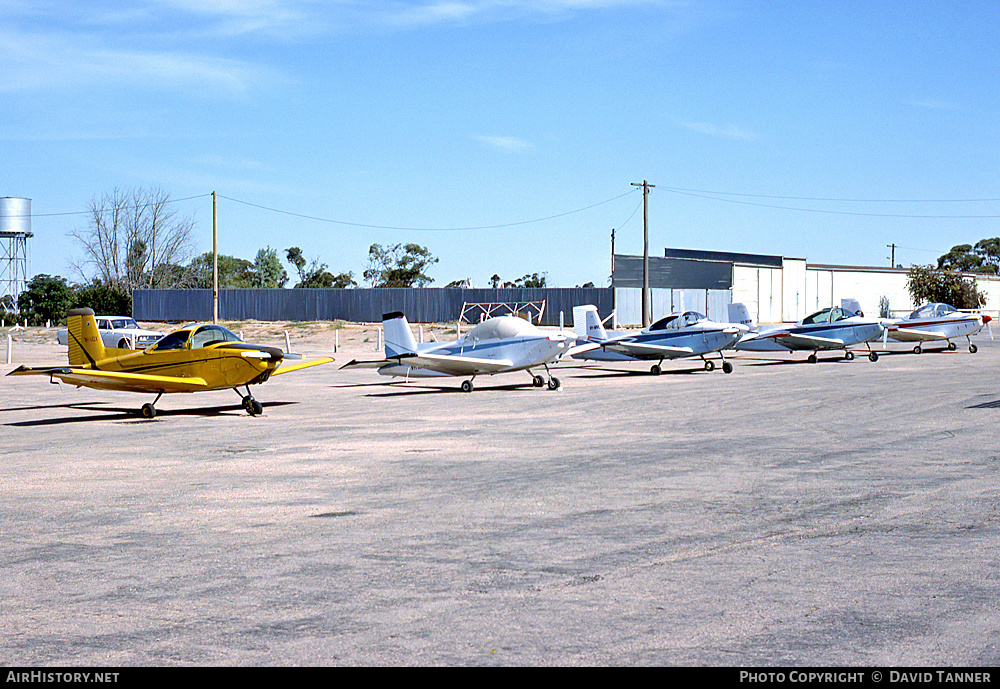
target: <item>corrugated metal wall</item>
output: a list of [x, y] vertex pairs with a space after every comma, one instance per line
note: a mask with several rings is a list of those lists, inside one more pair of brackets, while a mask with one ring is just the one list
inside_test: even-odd
[[[558, 325], [560, 311], [564, 312], [564, 323], [571, 326], [573, 306], [593, 304], [605, 315], [613, 309], [613, 293], [611, 288], [562, 288], [460, 289], [438, 288], [393, 289], [221, 289], [219, 295], [219, 317], [223, 320], [297, 321], [338, 320], [353, 322], [380, 322], [383, 313], [402, 311], [410, 322], [452, 322], [458, 319], [464, 303], [547, 301], [542, 325]], [[206, 321], [212, 318], [212, 290], [177, 289], [173, 290], [134, 290], [133, 295], [133, 317], [145, 321]]]

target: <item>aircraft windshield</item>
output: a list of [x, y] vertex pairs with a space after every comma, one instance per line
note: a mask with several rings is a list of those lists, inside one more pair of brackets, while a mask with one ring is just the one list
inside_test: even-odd
[[940, 317], [948, 314], [957, 312], [956, 308], [950, 305], [942, 303], [929, 303], [917, 309], [910, 314], [909, 319], [929, 318]]
[[802, 324], [816, 324], [839, 321], [850, 317], [851, 314], [839, 307], [824, 309], [809, 316], [802, 320]]
[[241, 342], [240, 338], [233, 332], [222, 326], [214, 325], [204, 325], [198, 328], [194, 333], [191, 339], [191, 343], [192, 349], [199, 348], [222, 342]]
[[670, 327], [677, 327], [670, 324], [677, 319], [679, 315], [675, 314], [663, 318], [655, 322], [647, 328], [651, 331], [664, 330]]
[[159, 351], [181, 349], [187, 344], [191, 331], [188, 329], [182, 329], [166, 335], [158, 340], [152, 349]]
[[520, 318], [508, 316], [503, 316], [489, 319], [475, 326], [465, 335], [465, 339], [476, 341], [490, 339], [505, 339], [521, 335], [535, 335], [539, 332], [535, 326]]

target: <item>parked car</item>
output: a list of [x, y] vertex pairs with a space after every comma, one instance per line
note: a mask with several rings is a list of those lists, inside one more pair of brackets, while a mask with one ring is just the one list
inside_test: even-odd
[[[154, 343], [166, 333], [142, 329], [133, 318], [117, 316], [96, 316], [97, 327], [105, 347], [123, 349], [144, 349]], [[60, 344], [68, 345], [68, 330], [64, 328], [57, 331], [57, 339]]]

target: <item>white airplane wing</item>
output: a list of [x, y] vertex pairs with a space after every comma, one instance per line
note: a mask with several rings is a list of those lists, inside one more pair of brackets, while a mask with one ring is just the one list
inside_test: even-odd
[[928, 331], [911, 328], [899, 328], [891, 327], [889, 330], [889, 336], [895, 339], [918, 340], [926, 341], [927, 340], [935, 340], [946, 339], [945, 335], [941, 332]]
[[791, 349], [815, 349], [840, 348], [845, 346], [845, 342], [840, 339], [827, 338], [783, 331], [781, 332], [767, 334], [759, 337], [759, 339], [771, 339], [778, 343]]
[[605, 349], [637, 357], [642, 357], [647, 356], [656, 358], [661, 357], [667, 358], [689, 356], [694, 354], [694, 349], [687, 347], [674, 347], [633, 342], [620, 342], [605, 346]]
[[392, 365], [406, 365], [454, 376], [471, 375], [482, 373], [493, 373], [508, 369], [514, 366], [514, 362], [508, 359], [487, 359], [454, 355], [443, 355], [428, 353], [414, 353], [386, 359], [370, 361], [351, 361], [340, 368], [379, 368]]

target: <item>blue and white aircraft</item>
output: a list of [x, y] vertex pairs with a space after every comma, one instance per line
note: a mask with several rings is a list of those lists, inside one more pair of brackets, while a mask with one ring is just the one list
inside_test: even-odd
[[548, 375], [547, 385], [551, 391], [560, 388], [560, 381], [549, 372], [547, 365], [568, 350], [571, 338], [559, 332], [546, 332], [520, 318], [509, 316], [490, 318], [478, 324], [454, 342], [417, 344], [403, 312], [383, 314], [386, 359], [374, 361], [352, 361], [341, 368], [377, 368], [381, 375], [411, 378], [470, 376], [460, 386], [464, 392], [472, 392], [475, 376], [482, 374], [492, 375], [523, 370], [530, 373], [534, 387], [546, 386], [546, 379], [531, 371], [535, 368], [543, 367]]
[[988, 315], [961, 312], [951, 305], [942, 303], [930, 303], [915, 309], [907, 318], [890, 321], [888, 335], [892, 339], [902, 342], [916, 342], [913, 351], [919, 355], [922, 351], [922, 343], [928, 341], [947, 341], [947, 350], [953, 350], [957, 347], [950, 339], [963, 336], [967, 337], [970, 353], [976, 353], [978, 348], [971, 340], [971, 335], [977, 333], [985, 326], [993, 339], [990, 324], [992, 318]]
[[[887, 334], [887, 327], [878, 320], [863, 318], [854, 311], [840, 307], [830, 307], [815, 313], [790, 326], [779, 326], [748, 333], [733, 347], [738, 351], [812, 351], [807, 360], [814, 364], [817, 360], [817, 352], [824, 350], [843, 349], [847, 360], [852, 360], [855, 354], [846, 347], [858, 344], [867, 344], [869, 360], [878, 361], [878, 354], [871, 349], [869, 342]], [[746, 307], [734, 303], [732, 307]]]
[[656, 360], [649, 372], [659, 376], [663, 359], [699, 356], [704, 362], [705, 369], [710, 371], [715, 368], [715, 363], [704, 356], [709, 353], [720, 352], [723, 372], [730, 373], [733, 369], [731, 363], [725, 360], [721, 350], [730, 347], [748, 331], [748, 326], [735, 323], [720, 323], [709, 320], [702, 314], [692, 311], [666, 316], [642, 330], [615, 334], [609, 337], [602, 324], [595, 305], [574, 307], [574, 327], [577, 337], [577, 345], [570, 350], [571, 357], [579, 359], [605, 361]]

